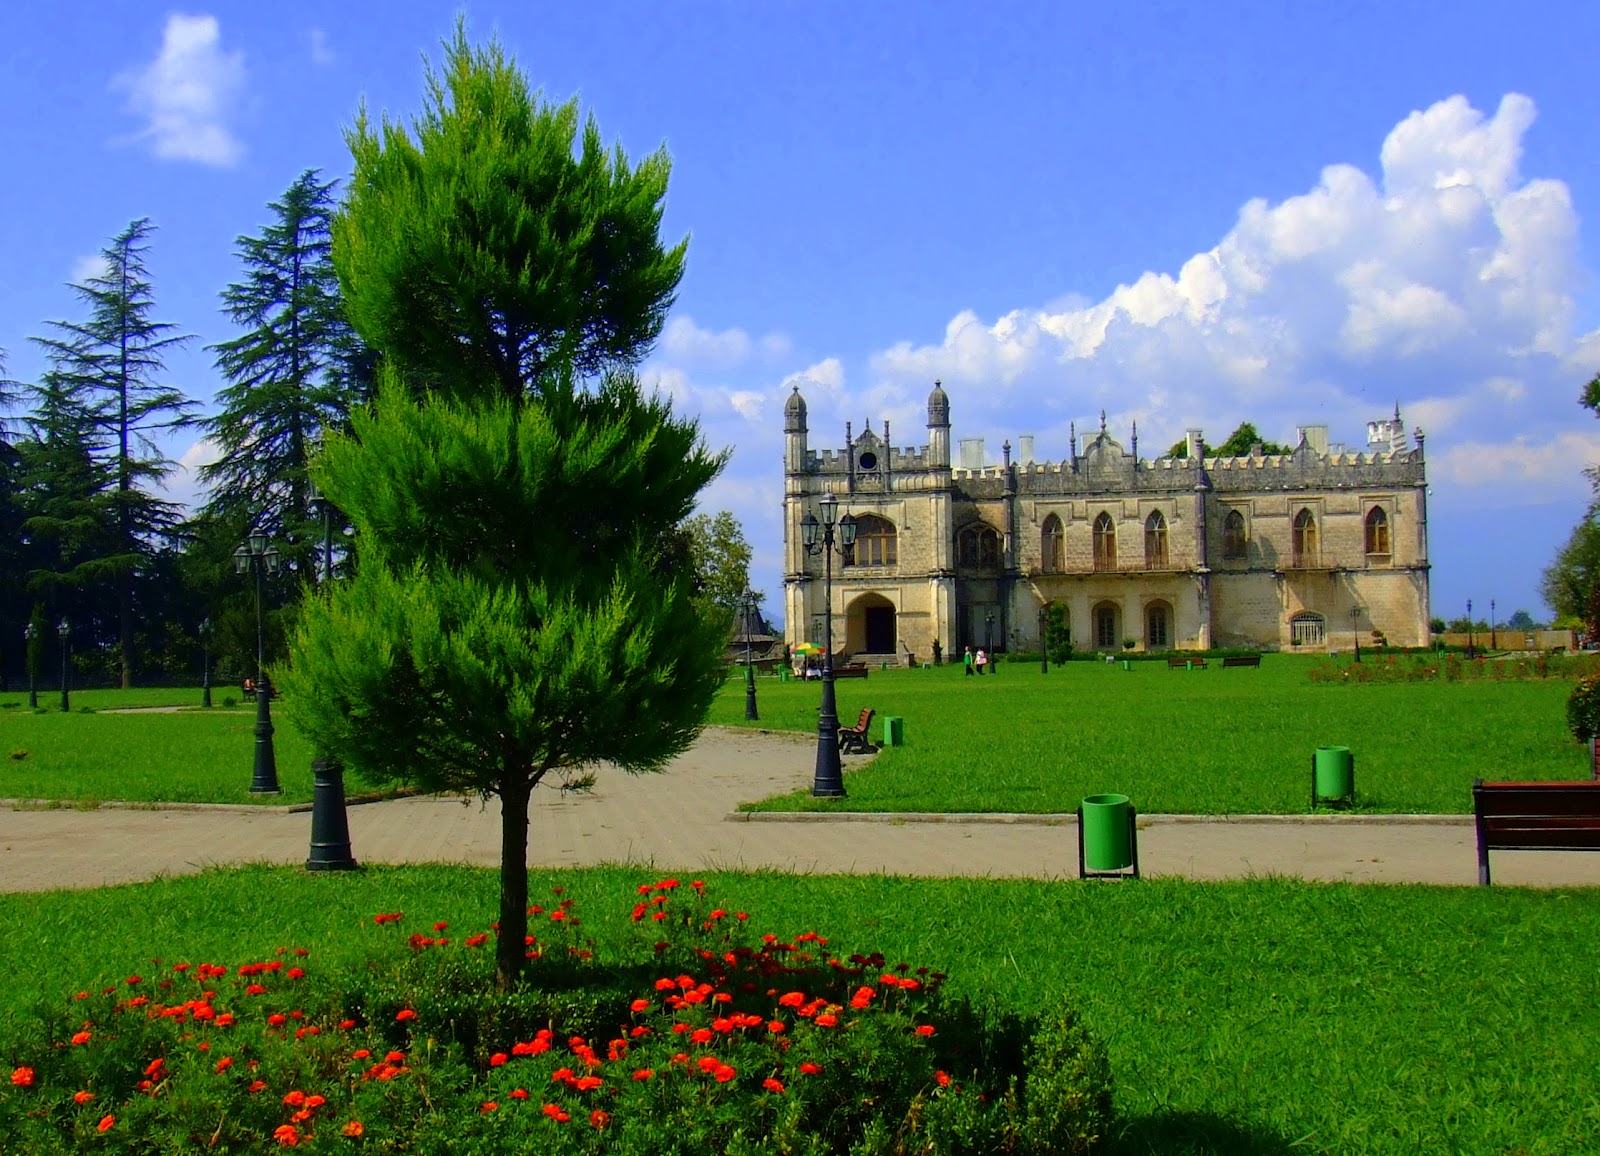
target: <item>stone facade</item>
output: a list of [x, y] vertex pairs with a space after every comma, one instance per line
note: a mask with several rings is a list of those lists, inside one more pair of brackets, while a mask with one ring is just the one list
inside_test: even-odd
[[789, 645], [825, 640], [824, 558], [803, 548], [803, 521], [828, 493], [859, 525], [855, 549], [832, 557], [832, 631], [836, 654], [884, 656], [915, 663], [980, 645], [997, 651], [1039, 648], [1044, 607], [1063, 604], [1076, 648], [1169, 650], [1235, 646], [1319, 651], [1384, 638], [1397, 647], [1429, 644], [1426, 491], [1422, 430], [1409, 441], [1399, 416], [1369, 423], [1365, 448], [1358, 452], [1327, 444], [1326, 427], [1303, 427], [1292, 454], [1208, 457], [1201, 430], [1189, 431], [1186, 457], [1139, 459], [1136, 427], [1127, 450], [1102, 427], [1080, 450], [1074, 429], [1068, 457], [1058, 462], [1032, 461], [1031, 438], [1020, 439], [1020, 461], [1007, 441], [999, 467], [984, 465], [982, 442], [962, 441], [960, 464], [952, 464], [948, 397], [937, 382], [929, 398], [926, 446], [899, 449], [869, 427], [856, 434], [847, 422], [843, 449], [810, 449], [805, 404], [797, 388], [785, 408], [785, 621]]

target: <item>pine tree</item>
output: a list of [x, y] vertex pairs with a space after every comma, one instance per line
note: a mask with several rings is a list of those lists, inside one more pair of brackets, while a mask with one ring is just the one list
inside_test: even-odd
[[135, 220], [102, 251], [103, 271], [71, 286], [90, 311], [84, 322], [53, 321], [49, 323], [61, 336], [34, 339], [51, 357], [53, 377], [106, 434], [105, 446], [95, 450], [111, 462], [115, 478], [115, 548], [99, 561], [98, 568], [115, 570], [121, 686], [130, 687], [134, 679], [135, 587], [145, 562], [154, 554], [159, 537], [170, 532], [177, 522], [177, 508], [150, 491], [174, 466], [155, 441], [156, 436], [193, 424], [192, 403], [179, 391], [162, 383], [165, 354], [188, 340], [172, 324], [151, 320], [154, 303], [146, 257], [152, 225], [148, 219]]
[[346, 322], [331, 257], [330, 223], [336, 182], [319, 181], [315, 170], [307, 170], [270, 207], [275, 219], [256, 235], [238, 237], [238, 255], [247, 270], [244, 279], [229, 285], [222, 294], [225, 313], [247, 332], [214, 346], [217, 366], [230, 382], [216, 396], [221, 411], [206, 423], [208, 436], [221, 452], [217, 460], [201, 469], [200, 479], [212, 488], [205, 512], [214, 517], [260, 527], [279, 540], [285, 553], [308, 578], [317, 571], [310, 558], [321, 536], [321, 519], [310, 511], [306, 466], [324, 430], [346, 428], [352, 407], [363, 400], [368, 369], [365, 348]]
[[571, 154], [576, 108], [544, 106], [496, 45], [474, 51], [459, 24], [412, 141], [403, 127], [386, 124], [380, 137], [361, 122], [350, 136], [356, 164], [351, 197], [334, 226], [334, 256], [353, 324], [385, 359], [377, 404], [356, 417], [350, 436], [332, 435], [312, 474], [356, 528], [356, 573], [305, 604], [282, 686], [297, 702], [293, 718], [318, 747], [364, 774], [499, 797], [503, 817], [497, 980], [503, 991], [517, 984], [526, 954], [528, 809], [533, 788], [552, 772], [575, 774], [603, 759], [627, 771], [655, 770], [693, 741], [720, 681], [724, 629], [701, 618], [678, 526], [726, 460], [703, 447], [696, 425], [644, 396], [630, 373], [610, 373], [591, 390], [576, 382], [595, 367], [636, 362], [658, 332], [682, 263], [682, 246], [665, 255], [656, 236], [668, 162], [660, 152], [633, 170], [619, 154], [607, 160], [591, 121], [580, 160]]

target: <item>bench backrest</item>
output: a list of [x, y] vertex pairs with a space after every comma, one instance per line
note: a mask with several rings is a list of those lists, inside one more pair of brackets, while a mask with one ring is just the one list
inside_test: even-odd
[[1477, 782], [1473, 789], [1475, 814], [1481, 842], [1486, 848], [1507, 849], [1565, 848], [1600, 849], [1600, 782], [1536, 782], [1490, 783]]
[[875, 712], [872, 708], [863, 708], [855, 728], [850, 728], [866, 733]]

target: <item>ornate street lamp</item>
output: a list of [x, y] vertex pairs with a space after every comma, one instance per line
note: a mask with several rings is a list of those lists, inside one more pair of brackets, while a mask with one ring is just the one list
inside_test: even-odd
[[1468, 626], [1469, 630], [1469, 640], [1466, 657], [1470, 659], [1474, 657], [1474, 648], [1475, 644], [1474, 631], [1474, 626], [1472, 618], [1472, 602], [1469, 597], [1466, 602]]
[[266, 573], [276, 573], [280, 566], [280, 554], [269, 542], [265, 532], [253, 529], [245, 542], [233, 554], [237, 573], [255, 572], [258, 638], [256, 693], [257, 706], [254, 767], [250, 792], [256, 794], [275, 794], [281, 791], [277, 777], [272, 736], [274, 732], [270, 711], [272, 689], [264, 668], [264, 586]]
[[206, 617], [199, 623], [197, 633], [202, 646], [203, 668], [202, 704], [205, 709], [213, 706], [211, 688], [209, 653], [211, 641], [214, 635], [214, 627], [210, 618]]
[[68, 651], [71, 629], [68, 619], [63, 617], [58, 625], [57, 630], [61, 648], [61, 695], [60, 710], [67, 713], [70, 709], [68, 679]]
[[1041, 673], [1048, 673], [1049, 669], [1047, 628], [1048, 624], [1048, 606], [1041, 604], [1039, 615], [1040, 628], [1039, 633], [1041, 648]]
[[[312, 761], [313, 793], [309, 855], [305, 865], [308, 871], [352, 870], [358, 867], [351, 848], [342, 765], [339, 759], [319, 753]], [[320, 507], [323, 523], [323, 583], [330, 582], [333, 576], [332, 532], [332, 505], [313, 483], [308, 498]]]
[[819, 503], [823, 518], [820, 523], [815, 515], [808, 513], [802, 522], [803, 547], [808, 555], [823, 554], [825, 561], [825, 641], [821, 704], [819, 712], [817, 755], [813, 791], [815, 797], [844, 797], [846, 793], [842, 780], [838, 735], [838, 723], [832, 665], [833, 657], [831, 590], [831, 564], [834, 548], [836, 524], [839, 534], [841, 556], [854, 546], [857, 524], [851, 514], [837, 519], [837, 501], [832, 493], [827, 493]]
[[1491, 651], [1498, 650], [1497, 639], [1496, 606], [1496, 600], [1491, 598], [1491, 614], [1490, 618], [1491, 632]]
[[34, 623], [30, 621], [25, 627], [24, 634], [26, 643], [25, 654], [29, 684], [29, 707], [35, 711], [38, 707], [38, 702], [36, 682], [37, 671], [36, 650], [35, 644], [39, 636], [38, 631]]
[[992, 611], [986, 611], [985, 616], [986, 633], [985, 638], [985, 650], [989, 660], [988, 664], [990, 673], [994, 673], [997, 665], [995, 659], [993, 644], [993, 637], [994, 615]]
[[1359, 627], [1360, 606], [1352, 605], [1350, 609], [1350, 615], [1352, 622], [1352, 630], [1354, 645], [1354, 662], [1359, 663], [1361, 659], [1360, 654]]
[[757, 695], [752, 662], [751, 639], [751, 622], [756, 613], [758, 596], [752, 589], [748, 588], [741, 597], [745, 637], [746, 693], [746, 704], [745, 717], [747, 721], [759, 721]]

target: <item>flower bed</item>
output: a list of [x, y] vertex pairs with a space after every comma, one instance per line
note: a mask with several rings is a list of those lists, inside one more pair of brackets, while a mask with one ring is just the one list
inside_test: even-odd
[[1557, 655], [1547, 654], [1467, 658], [1456, 652], [1422, 652], [1399, 656], [1370, 650], [1359, 663], [1340, 658], [1320, 660], [1307, 671], [1309, 681], [1322, 684], [1339, 683], [1502, 681], [1532, 681], [1556, 678], [1576, 678], [1600, 673], [1600, 655]]
[[235, 966], [181, 961], [42, 1009], [6, 1047], [14, 1071], [0, 1089], [0, 1130], [10, 1151], [276, 1151], [437, 1150], [445, 1137], [451, 1152], [766, 1153], [1085, 1153], [1105, 1134], [1111, 1108], [1105, 1049], [1066, 1011], [1041, 1026], [942, 996], [943, 975], [871, 954], [830, 955], [824, 936], [755, 934], [745, 913], [713, 906], [702, 885], [669, 879], [639, 886], [629, 918], [632, 947], [618, 961], [601, 961], [570, 898], [533, 906], [529, 984], [507, 996], [492, 993], [491, 929], [457, 938], [444, 921], [408, 935], [401, 913], [379, 913], [365, 932], [376, 939], [364, 970], [323, 976], [302, 947]]

